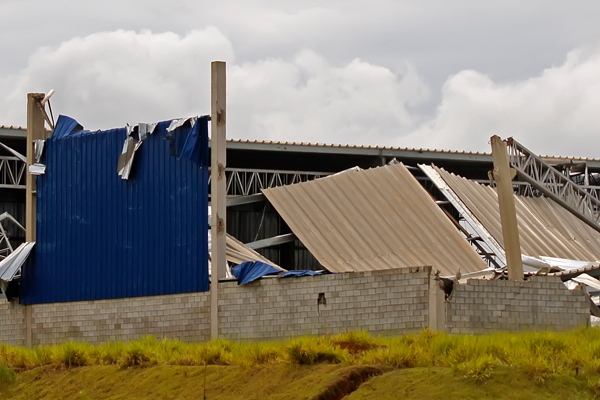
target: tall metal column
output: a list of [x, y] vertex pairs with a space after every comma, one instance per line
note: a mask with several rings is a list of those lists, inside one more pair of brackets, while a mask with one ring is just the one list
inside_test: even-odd
[[[34, 242], [36, 239], [36, 185], [35, 176], [29, 173], [28, 167], [34, 163], [34, 140], [45, 139], [44, 115], [41, 106], [41, 102], [46, 95], [42, 93], [29, 93], [27, 96], [27, 131], [26, 154], [27, 159], [26, 174], [26, 242]], [[26, 328], [25, 343], [26, 347], [31, 348], [32, 344], [32, 314], [31, 305], [25, 307], [25, 320]]]
[[218, 281], [226, 277], [227, 262], [226, 257], [226, 196], [227, 192], [225, 171], [226, 165], [226, 62], [214, 61], [211, 65], [211, 211], [211, 282], [210, 286], [211, 298], [211, 338], [216, 340], [219, 336], [218, 303]]
[[522, 281], [524, 278], [519, 235], [513, 189], [512, 186], [512, 180], [516, 174], [515, 170], [510, 168], [506, 143], [500, 137], [495, 135], [491, 139], [493, 162], [494, 167], [493, 174], [497, 184], [497, 188], [503, 238], [508, 270], [508, 275], [510, 280]]

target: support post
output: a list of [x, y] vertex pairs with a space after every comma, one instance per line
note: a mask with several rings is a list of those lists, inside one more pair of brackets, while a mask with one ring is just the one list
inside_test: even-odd
[[446, 328], [446, 310], [445, 293], [440, 285], [439, 272], [430, 270], [429, 277], [429, 294], [428, 309], [429, 317], [428, 328], [433, 332], [445, 332]]
[[41, 109], [39, 105], [41, 101], [44, 97], [44, 93], [29, 93], [27, 105], [27, 131], [26, 154], [27, 159], [26, 178], [26, 242], [36, 241], [36, 185], [35, 176], [29, 173], [29, 165], [34, 164], [34, 140], [45, 139], [44, 117]]
[[504, 245], [508, 270], [508, 276], [510, 280], [523, 281], [523, 267], [521, 255], [520, 241], [517, 220], [513, 189], [511, 183], [516, 173], [515, 169], [510, 168], [506, 143], [498, 136], [494, 135], [491, 139], [493, 162], [494, 168], [493, 175], [496, 182]]
[[[27, 160], [26, 171], [26, 211], [25, 215], [26, 221], [26, 242], [34, 242], [36, 239], [36, 186], [35, 176], [29, 173], [29, 166], [35, 163], [34, 154], [34, 140], [45, 139], [44, 115], [41, 103], [45, 96], [43, 93], [29, 93], [27, 96], [27, 130], [26, 153]], [[26, 326], [25, 337], [25, 344], [27, 348], [32, 348], [32, 315], [31, 304], [25, 307], [25, 322]]]
[[211, 212], [211, 281], [210, 286], [211, 308], [211, 338], [216, 340], [219, 336], [218, 299], [218, 281], [226, 277], [226, 270], [227, 266], [226, 255], [226, 180], [225, 172], [226, 164], [226, 62], [214, 61], [211, 65]]

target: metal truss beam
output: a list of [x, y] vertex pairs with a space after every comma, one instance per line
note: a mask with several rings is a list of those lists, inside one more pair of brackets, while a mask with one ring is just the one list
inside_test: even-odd
[[555, 201], [598, 232], [600, 232], [600, 199], [598, 195], [598, 190], [587, 191], [578, 185], [558, 170], [510, 137], [507, 141], [510, 166], [516, 170], [520, 177], [541, 193]]
[[327, 172], [286, 171], [281, 170], [248, 169], [226, 168], [227, 190], [227, 195], [232, 198], [238, 196], [250, 196], [263, 193], [260, 191], [264, 189], [286, 185], [308, 181], [323, 177], [332, 174]]
[[15, 156], [0, 156], [0, 188], [11, 189], [25, 189], [26, 165], [22, 160]]

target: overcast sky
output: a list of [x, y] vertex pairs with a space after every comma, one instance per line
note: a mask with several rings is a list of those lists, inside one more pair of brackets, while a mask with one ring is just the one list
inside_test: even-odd
[[228, 62], [228, 136], [232, 138], [346, 143], [489, 151], [490, 135], [513, 136], [534, 151], [543, 154], [600, 157], [600, 23], [600, 1], [502, 1], [462, 0], [278, 1], [267, 0], [206, 2], [200, 1], [76, 1], [0, 0], [0, 124], [25, 125], [26, 93], [57, 90], [52, 100], [53, 110], [77, 119], [87, 129], [99, 129], [210, 113], [210, 62], [217, 59]]

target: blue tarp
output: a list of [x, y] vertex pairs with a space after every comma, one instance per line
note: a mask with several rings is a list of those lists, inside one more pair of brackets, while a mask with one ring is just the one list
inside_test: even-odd
[[307, 276], [320, 275], [323, 273], [319, 271], [305, 270], [291, 270], [293, 271], [288, 271], [278, 276], [278, 278], [297, 277]]
[[233, 267], [231, 271], [234, 276], [238, 281], [238, 285], [243, 285], [258, 279], [266, 275], [281, 273], [281, 269], [277, 269], [272, 266], [262, 262], [257, 261], [253, 262], [251, 261], [247, 261]]

